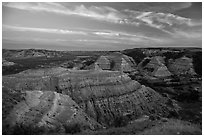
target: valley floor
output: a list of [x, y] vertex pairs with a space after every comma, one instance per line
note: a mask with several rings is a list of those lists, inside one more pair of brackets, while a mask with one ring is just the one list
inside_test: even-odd
[[78, 133], [74, 133], [74, 134], [89, 135], [135, 135], [133, 134], [140, 135], [201, 135], [202, 133], [201, 125], [192, 124], [192, 123], [175, 119], [165, 119], [155, 120], [151, 120], [147, 119], [149, 120], [136, 121], [123, 127], [112, 127], [108, 129], [98, 130], [100, 131], [94, 131], [88, 130], [82, 131]]

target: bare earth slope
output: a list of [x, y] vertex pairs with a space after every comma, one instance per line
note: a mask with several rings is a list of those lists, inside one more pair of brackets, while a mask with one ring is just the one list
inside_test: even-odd
[[99, 125], [95, 120], [89, 118], [69, 96], [50, 91], [26, 91], [26, 95], [25, 100], [24, 100], [17, 104], [11, 112], [4, 121], [4, 132], [8, 134], [13, 131], [12, 130], [12, 126], [13, 127], [20, 124], [27, 125], [32, 125], [43, 126], [49, 129], [54, 129], [58, 128], [59, 132], [63, 132], [64, 128], [64, 126], [75, 123], [79, 123], [84, 126], [88, 128], [93, 129], [100, 127], [100, 123]]
[[[35, 123], [39, 126], [51, 127], [55, 127], [59, 125], [63, 125], [65, 121], [68, 125], [70, 120], [74, 117], [75, 112], [78, 112], [73, 122], [81, 122], [89, 127], [89, 128], [94, 129], [93, 127], [100, 127], [101, 124], [106, 127], [114, 125], [118, 117], [122, 117], [129, 121], [136, 119], [143, 115], [156, 115], [166, 117], [170, 116], [174, 111], [173, 107], [166, 104], [171, 104], [167, 98], [163, 97], [152, 89], [141, 84], [131, 79], [127, 74], [117, 71], [106, 71], [72, 70], [68, 70], [60, 68], [54, 68], [50, 69], [30, 70], [17, 74], [3, 77], [3, 86], [10, 89], [26, 94], [25, 99], [16, 105], [5, 120], [8, 121], [3, 124], [7, 123], [11, 126], [21, 123], [31, 124]], [[77, 109], [73, 108], [75, 105]], [[2, 127], [8, 126], [6, 124]], [[8, 103], [3, 105], [9, 105]]]

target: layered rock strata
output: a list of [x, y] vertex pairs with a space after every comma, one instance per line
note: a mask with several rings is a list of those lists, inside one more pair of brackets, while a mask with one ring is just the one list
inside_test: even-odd
[[163, 77], [168, 77], [172, 75], [171, 73], [165, 65], [165, 61], [164, 61], [163, 57], [159, 56], [154, 56], [156, 57], [149, 58], [145, 58], [142, 62], [138, 64], [138, 68], [142, 71], [146, 71], [147, 74], [151, 76], [160, 78]]
[[164, 104], [168, 101], [152, 89], [141, 84], [136, 81], [132, 80], [125, 73], [107, 71], [105, 72], [85, 72], [80, 74], [73, 72], [68, 76], [64, 76], [60, 77], [59, 82], [60, 83], [59, 87], [62, 91], [63, 94], [67, 94], [71, 96], [85, 111], [89, 115], [101, 123], [105, 123], [109, 125], [113, 122], [114, 118], [120, 116], [126, 116], [132, 118], [136, 118], [142, 115], [147, 114], [157, 114], [167, 116], [169, 112], [168, 107]]
[[[3, 77], [3, 85], [7, 87], [24, 91], [36, 92], [43, 95], [45, 90], [50, 92], [45, 92], [45, 94], [49, 94], [49, 96], [55, 96], [51, 98], [58, 96], [62, 97], [70, 102], [76, 102], [79, 106], [87, 115], [95, 120], [99, 123], [103, 125], [109, 125], [113, 124], [116, 117], [125, 117], [131, 120], [143, 115], [151, 115], [153, 114], [163, 116], [168, 116], [170, 112], [174, 110], [167, 105], [168, 100], [160, 95], [152, 89], [141, 84], [136, 81], [132, 80], [128, 75], [119, 71], [107, 71], [99, 70], [101, 71], [77, 70], [65, 70], [59, 69], [60, 71], [54, 74], [45, 76], [41, 76], [35, 73], [24, 75], [24, 78], [19, 76], [25, 73]], [[60, 116], [61, 111], [55, 111], [60, 114]], [[43, 90], [41, 91], [34, 91], [36, 90]], [[36, 118], [36, 115], [32, 116]], [[46, 70], [40, 70], [43, 71], [48, 71]], [[64, 112], [62, 113], [66, 116]], [[32, 104], [32, 100], [30, 103]]]
[[128, 56], [118, 52], [116, 52], [103, 56], [99, 57], [97, 61], [96, 62], [97, 65], [103, 70], [111, 70], [118, 71], [129, 72], [133, 70], [136, 65], [136, 64], [133, 59], [134, 58], [132, 58]]
[[73, 124], [76, 123], [80, 123], [81, 126], [87, 127], [91, 129], [97, 128], [102, 126], [99, 124], [94, 120], [87, 116], [84, 112], [69, 96], [60, 94], [52, 91], [26, 91], [26, 95], [25, 100], [24, 100], [17, 104], [4, 121], [4, 126], [7, 126], [8, 131], [4, 130], [4, 132], [11, 132], [12, 128], [13, 127], [18, 124], [18, 125], [22, 124], [23, 125], [32, 125], [43, 126], [49, 129], [59, 129], [64, 130], [63, 128], [67, 125]]
[[179, 58], [174, 61], [173, 60], [169, 60], [169, 64], [168, 67], [171, 72], [176, 75], [196, 75], [196, 74], [193, 67], [192, 59], [184, 56], [184, 57]]

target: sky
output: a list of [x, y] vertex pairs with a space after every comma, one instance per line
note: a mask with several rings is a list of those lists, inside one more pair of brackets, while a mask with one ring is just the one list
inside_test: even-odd
[[90, 50], [121, 50], [134, 48], [157, 47], [202, 47], [202, 2], [193, 3], [187, 2], [183, 3], [179, 2], [164, 2], [166, 3], [158, 2], [100, 2], [69, 2], [49, 3], [45, 2], [41, 3], [23, 2], [4, 2], [2, 5], [2, 48], [13, 49], [38, 49], [61, 50]]

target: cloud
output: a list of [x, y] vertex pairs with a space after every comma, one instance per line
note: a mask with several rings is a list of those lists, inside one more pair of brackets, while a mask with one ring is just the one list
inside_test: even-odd
[[[124, 24], [128, 24], [138, 26], [145, 23], [147, 25], [151, 27], [153, 27], [157, 29], [161, 29], [161, 30], [167, 25], [171, 26], [175, 24], [185, 24], [190, 26], [199, 25], [195, 23], [191, 20], [192, 19], [182, 17], [167, 13], [147, 12], [124, 9], [119, 11], [111, 7], [105, 6], [98, 7], [96, 6], [85, 7], [84, 5], [65, 6], [61, 4], [57, 3], [16, 3], [12, 2], [10, 3], [4, 3], [3, 5], [8, 7], [15, 8], [23, 10], [36, 11], [42, 11], [49, 12], [66, 15], [76, 15], [104, 21], [115, 23]], [[189, 6], [189, 4], [185, 3], [181, 3], [178, 9]], [[153, 7], [159, 8], [158, 7], [160, 6], [156, 6], [155, 7], [155, 3], [151, 3], [147, 5], [153, 5], [154, 5]], [[150, 6], [149, 9], [151, 9]], [[173, 4], [168, 4], [171, 5]]]
[[[87, 6], [86, 4], [78, 3], [74, 5], [63, 4], [59, 3], [3, 3], [3, 6], [29, 11], [36, 12], [46, 12], [70, 16], [68, 15], [80, 16], [84, 18], [88, 18], [94, 20], [109, 22], [112, 24], [123, 24], [115, 27], [114, 29], [118, 29], [117, 27], [127, 27], [131, 26], [137, 27], [138, 32], [132, 33], [116, 31], [107, 30], [86, 30], [78, 29], [70, 30], [66, 29], [44, 28], [36, 28], [22, 27], [3, 25], [3, 31], [28, 31], [45, 33], [66, 34], [86, 35], [85, 39], [74, 37], [77, 38], [71, 41], [83, 43], [84, 42], [89, 43], [87, 42], [96, 43], [98, 42], [103, 43], [121, 43], [125, 45], [127, 43], [134, 45], [135, 44], [148, 44], [152, 45], [172, 43], [182, 41], [190, 42], [190, 41], [194, 42], [197, 40], [202, 41], [201, 37], [202, 33], [201, 31], [197, 31], [202, 28], [202, 20], [197, 20], [189, 18], [182, 17], [174, 14], [165, 12], [165, 8], [168, 11], [174, 11], [188, 7], [192, 4], [188, 3], [177, 3], [171, 4], [149, 3], [140, 3], [140, 6], [137, 5], [138, 9], [134, 10], [128, 9], [118, 9], [113, 7], [107, 6]], [[62, 42], [66, 42], [71, 40], [59, 39], [55, 41]], [[135, 5], [135, 3], [129, 3], [129, 5]], [[167, 33], [167, 35], [163, 36], [163, 32]], [[89, 38], [99, 38], [97, 39], [91, 39]], [[168, 4], [170, 8], [168, 10]], [[144, 8], [144, 10], [141, 9]]]
[[[40, 35], [36, 37], [26, 37], [26, 38], [19, 35], [18, 37], [18, 35], [14, 37], [8, 37], [5, 32], [5, 34], [3, 38], [3, 40], [17, 41], [22, 41], [20, 42], [26, 41], [30, 41], [51, 43], [55, 43], [60, 44], [68, 42], [75, 42], [83, 44], [84, 42], [88, 43], [89, 42], [98, 44], [96, 43], [123, 44], [128, 44], [133, 45], [137, 43], [147, 43], [163, 43], [163, 39], [155, 37], [148, 37], [141, 33], [130, 33], [117, 31], [105, 30], [95, 30], [77, 31], [66, 30], [58, 29], [54, 29], [36, 28], [20, 27], [5, 25], [3, 25], [3, 34], [5, 30], [6, 32], [10, 31], [10, 32], [14, 31], [27, 32], [27, 31], [32, 32], [58, 34], [63, 34], [61, 35], [70, 34], [76, 35], [81, 34], [73, 39], [63, 37], [49, 38], [44, 38], [45, 34], [41, 35], [41, 38]], [[80, 35], [84, 35], [86, 36], [82, 39]]]
[[42, 43], [40, 42], [45, 42], [50, 43], [50, 42], [54, 43], [52, 42], [57, 42], [57, 39], [52, 39], [40, 38], [32, 37], [34, 38], [29, 37], [25, 37], [27, 38], [20, 36], [16, 37], [2, 37], [3, 41], [4, 43], [4, 41], [15, 42], [23, 42], [27, 41], [38, 42]]
[[192, 4], [189, 2], [148, 2], [146, 3], [140, 3], [136, 4], [136, 8], [139, 10], [146, 11], [163, 12], [167, 13], [171, 13], [175, 11], [190, 7]]
[[119, 43], [128, 44], [126, 43], [130, 44], [135, 45], [133, 44], [140, 43], [162, 43], [167, 40], [164, 40], [165, 38], [150, 36], [152, 37], [145, 36], [144, 34], [140, 33], [133, 33], [135, 34], [125, 32], [113, 31], [104, 30], [103, 32], [102, 30], [100, 31], [92, 32], [92, 34], [97, 35], [108, 40], [115, 40], [119, 42]]
[[[113, 31], [107, 31], [109, 30], [99, 31], [93, 32], [93, 34], [97, 35], [106, 39], [115, 40], [122, 44], [127, 44], [131, 45], [140, 44], [147, 46], [157, 45], [158, 46], [163, 46], [167, 45], [170, 46], [174, 45], [200, 46], [200, 44], [202, 40], [202, 33], [200, 29], [199, 28], [195, 29], [194, 28], [187, 30], [183, 30], [176, 28], [175, 28], [170, 32], [166, 32], [170, 34], [169, 37], [153, 36], [155, 35], [147, 36], [142, 33], [132, 33]], [[193, 44], [194, 43], [196, 44]]]
[[48, 28], [50, 29], [46, 28], [36, 28], [24, 27], [20, 27], [7, 25], [3, 25], [3, 31], [28, 31], [37, 32], [48, 33], [63, 34], [75, 34], [82, 35], [86, 35], [86, 33], [82, 31], [76, 31], [61, 29], [52, 29]]
[[4, 3], [3, 5], [8, 7], [15, 8], [22, 10], [37, 11], [53, 12], [58, 14], [71, 15], [75, 15], [92, 18], [94, 19], [107, 21], [111, 22], [115, 22], [121, 19], [119, 16], [120, 15], [118, 11], [110, 7], [95, 7], [93, 6], [89, 8], [86, 8], [84, 5], [76, 6], [73, 8], [68, 8], [60, 4], [56, 3], [17, 3], [14, 2], [10, 3]]
[[[148, 11], [159, 12], [172, 13], [175, 11], [187, 8], [191, 6], [193, 4], [190, 2], [83, 2], [79, 4], [82, 4], [86, 6], [86, 7], [95, 6], [99, 7], [103, 6], [107, 6], [111, 7], [120, 11], [124, 9], [128, 9], [138, 11]], [[78, 3], [68, 3], [64, 2], [66, 3], [62, 3], [67, 6], [68, 5], [78, 5]]]
[[187, 31], [176, 29], [174, 29], [174, 33], [173, 37], [176, 38], [184, 38], [182, 39], [186, 38], [184, 39], [197, 40], [201, 40], [202, 42], [202, 30], [194, 30], [188, 31], [187, 29]]
[[201, 20], [192, 20], [192, 19], [179, 16], [170, 13], [152, 12], [144, 12], [134, 11], [126, 9], [126, 10], [123, 11], [126, 13], [130, 13], [129, 16], [133, 21], [134, 22], [135, 20], [132, 19], [138, 19], [135, 21], [137, 21], [141, 23], [139, 24], [144, 24], [170, 34], [173, 33], [170, 31], [174, 28], [181, 26], [193, 27], [196, 26], [201, 26], [202, 22]]
[[44, 2], [42, 3], [38, 2], [38, 3], [31, 2], [25, 3], [27, 2], [9, 2], [7, 3], [3, 3], [3, 6], [7, 6], [7, 7], [19, 9], [23, 10], [36, 11], [40, 11], [55, 12], [63, 13], [62, 11], [66, 10], [67, 9], [63, 6], [59, 4], [55, 3], [48, 3]]
[[83, 5], [79, 5], [81, 6], [77, 6], [72, 12], [72, 14], [76, 14], [76, 15], [88, 17], [93, 18], [99, 20], [101, 20], [117, 23], [119, 19], [120, 21], [123, 15], [120, 14], [120, 12], [112, 8], [108, 7], [97, 7], [93, 6], [89, 8], [87, 8]]
[[93, 32], [93, 34], [103, 36], [119, 36], [121, 34], [114, 32]]

